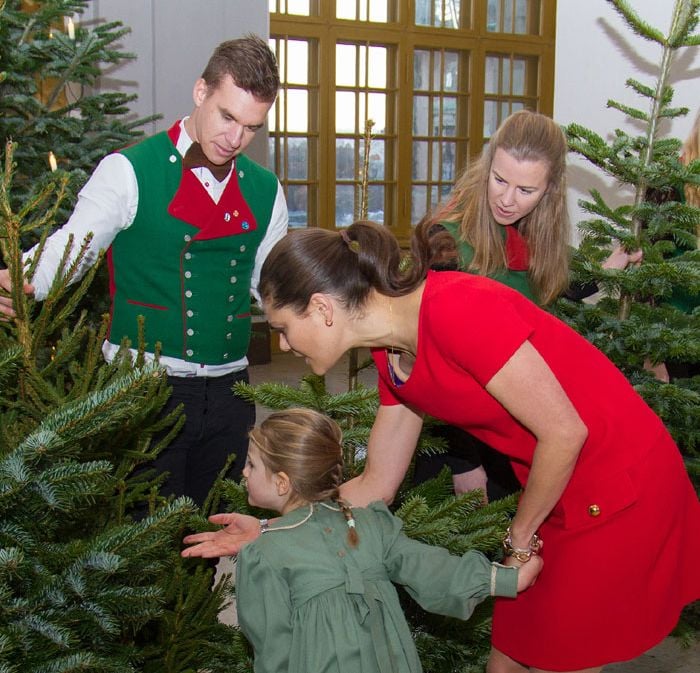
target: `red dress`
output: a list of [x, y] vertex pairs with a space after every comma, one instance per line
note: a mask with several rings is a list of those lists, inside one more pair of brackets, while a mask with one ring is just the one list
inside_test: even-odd
[[526, 484], [536, 439], [484, 389], [488, 382], [527, 339], [545, 359], [589, 430], [571, 478], [561, 498], [542, 526], [544, 570], [534, 586], [516, 598], [496, 600], [492, 637], [494, 646], [523, 664], [556, 671], [569, 671], [634, 658], [663, 639], [674, 627], [683, 606], [700, 597], [700, 574], [696, 568], [700, 553], [700, 503], [688, 477], [680, 453], [663, 424], [614, 365], [603, 354], [572, 329], [512, 289], [483, 277], [456, 272], [429, 272], [420, 311], [416, 360], [408, 380], [396, 387], [390, 378], [385, 350], [372, 352], [378, 369], [381, 405], [403, 403], [467, 431], [509, 457], [521, 484]]

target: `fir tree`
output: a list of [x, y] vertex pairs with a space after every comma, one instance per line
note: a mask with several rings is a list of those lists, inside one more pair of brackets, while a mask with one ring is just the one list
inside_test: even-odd
[[17, 143], [12, 206], [25, 202], [29, 193], [41, 188], [51, 169], [49, 153], [53, 155], [56, 165], [69, 173], [68, 191], [56, 221], [61, 224], [71, 211], [76, 193], [100, 159], [110, 152], [132, 143], [144, 133], [138, 128], [153, 118], [131, 119], [128, 104], [137, 96], [98, 90], [95, 86], [104, 69], [136, 57], [119, 48], [119, 40], [130, 31], [119, 22], [102, 23], [89, 28], [81, 24], [80, 17], [88, 5], [88, 0], [3, 0], [0, 4], [0, 139], [3, 143], [11, 139]]
[[[673, 90], [667, 82], [673, 57], [680, 48], [700, 45], [700, 36], [695, 32], [700, 4], [697, 0], [675, 0], [668, 36], [647, 23], [623, 0], [608, 0], [635, 34], [661, 46], [662, 56], [656, 81], [647, 84], [631, 78], [626, 83], [649, 108], [627, 106], [610, 99], [608, 105], [632, 119], [641, 131], [635, 136], [617, 129], [609, 142], [577, 123], [566, 127], [570, 147], [620, 183], [631, 186], [635, 196], [631, 202], [615, 208], [607, 205], [599, 192], [592, 190], [591, 199], [580, 204], [594, 218], [578, 224], [583, 237], [573, 269], [581, 282], [596, 282], [604, 297], [594, 305], [560, 302], [557, 308], [561, 316], [610, 357], [663, 420], [686, 455], [690, 473], [698, 478], [698, 441], [700, 437], [700, 377], [677, 376], [669, 383], [660, 382], [650, 371], [650, 366], [680, 362], [697, 366], [700, 361], [700, 309], [697, 302], [700, 289], [700, 255], [697, 244], [700, 210], [682, 202], [683, 184], [700, 185], [700, 162], [695, 161], [686, 166], [679, 159], [681, 140], [661, 137], [664, 120], [688, 114], [687, 108], [672, 107]], [[643, 249], [643, 263], [623, 270], [605, 270], [600, 267], [613, 239], [619, 240], [627, 250]], [[675, 193], [671, 200], [662, 196]]]
[[[229, 593], [230, 577], [210, 591], [211, 571], [200, 561], [184, 561], [179, 554], [184, 530], [204, 524], [191, 501], [183, 498], [168, 503], [157, 495], [157, 482], [146, 472], [134, 478], [133, 467], [151, 459], [179, 427], [179, 411], [161, 420], [157, 415], [169, 392], [162, 370], [139, 361], [135, 367], [125, 353], [111, 364], [103, 363], [100, 350], [106, 328], [94, 329], [86, 320], [85, 312], [72, 319], [75, 307], [90, 285], [91, 274], [68, 290], [76, 269], [57, 279], [41, 305], [22, 292], [24, 273], [31, 281], [33, 266], [24, 267], [20, 253], [22, 232], [49, 229], [65, 195], [69, 176], [59, 170], [17, 210], [12, 209], [13, 144], [7, 143], [0, 185], [0, 251], [12, 278], [16, 319], [0, 321], [0, 618], [0, 672], [22, 673], [89, 671], [169, 673], [248, 670], [247, 646], [236, 630], [218, 622], [218, 615]], [[130, 511], [147, 501], [150, 514], [133, 522]], [[163, 438], [152, 446], [155, 433]]]

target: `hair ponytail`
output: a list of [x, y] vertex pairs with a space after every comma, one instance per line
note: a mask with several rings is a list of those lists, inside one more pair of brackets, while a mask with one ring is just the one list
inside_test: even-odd
[[410, 292], [423, 280], [425, 273], [412, 266], [405, 272], [402, 267], [402, 254], [397, 240], [386, 227], [370, 221], [359, 221], [338, 232], [315, 228], [292, 231], [275, 245], [262, 266], [259, 289], [261, 296], [276, 308], [289, 307], [300, 313], [306, 310], [312, 294], [319, 292], [335, 295], [350, 310], [361, 309], [372, 290], [387, 296], [401, 296]]

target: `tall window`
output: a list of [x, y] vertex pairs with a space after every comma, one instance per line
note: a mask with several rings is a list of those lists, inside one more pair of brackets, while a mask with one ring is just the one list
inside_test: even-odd
[[[360, 185], [367, 180], [366, 206], [369, 218], [383, 223], [406, 241], [415, 222], [447, 196], [456, 177], [508, 114], [524, 107], [552, 114], [555, 0], [270, 0], [270, 42], [280, 62], [282, 90], [270, 116], [270, 163], [286, 189], [292, 226], [346, 227], [360, 213]], [[370, 147], [364, 147], [369, 120], [371, 126]]]

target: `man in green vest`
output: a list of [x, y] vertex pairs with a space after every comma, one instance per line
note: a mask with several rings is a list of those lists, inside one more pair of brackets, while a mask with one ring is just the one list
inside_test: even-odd
[[[153, 468], [169, 474], [160, 493], [188, 496], [201, 505], [231, 453], [236, 455], [230, 474], [234, 479], [241, 475], [247, 451], [247, 432], [254, 424], [254, 406], [231, 394], [232, 383], [248, 380], [246, 355], [251, 332], [250, 296], [256, 294], [260, 268], [271, 247], [286, 233], [288, 217], [282, 188], [275, 175], [242, 154], [258, 129], [262, 128], [280, 87], [276, 59], [263, 39], [249, 35], [219, 44], [193, 89], [194, 108], [189, 116], [175, 122], [171, 128], [103, 159], [82, 189], [74, 211], [67, 223], [49, 238], [32, 283], [24, 288], [40, 300], [45, 297], [56, 274], [64, 272], [76, 259], [80, 245], [73, 245], [73, 255], [61, 269], [62, 255], [70, 235], [79, 243], [90, 233], [94, 236], [81, 263], [81, 273], [95, 262], [100, 250], [105, 250], [109, 268], [112, 321], [102, 352], [109, 362], [114, 358], [124, 337], [137, 344], [137, 317], [145, 316], [147, 349], [160, 344], [160, 364], [166, 368], [172, 394], [163, 414], [184, 403], [186, 422], [176, 439], [157, 456]], [[0, 313], [13, 316], [11, 301], [0, 297]], [[0, 270], [0, 286], [10, 289], [9, 273]]]

